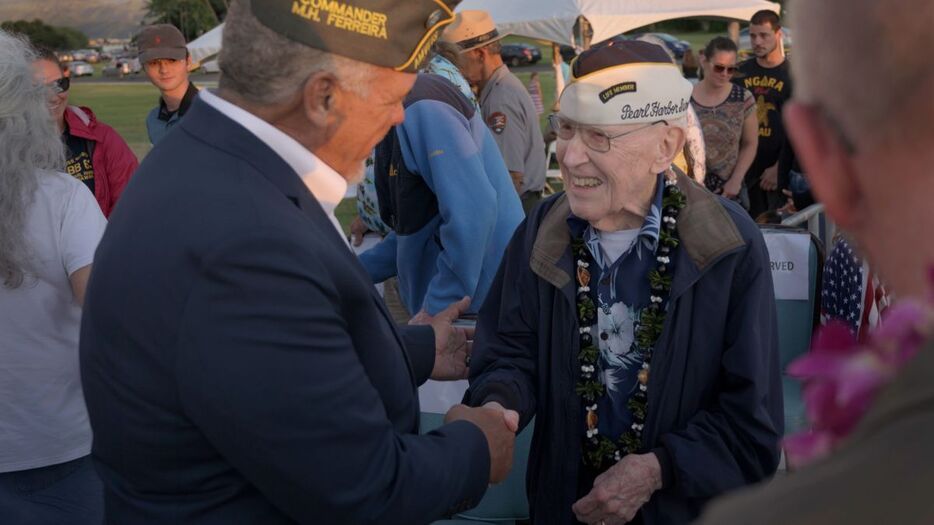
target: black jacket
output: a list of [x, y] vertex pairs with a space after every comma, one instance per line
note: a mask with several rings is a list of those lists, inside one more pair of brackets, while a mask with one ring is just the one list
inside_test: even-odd
[[[662, 465], [665, 488], [655, 493], [641, 511], [645, 525], [688, 523], [697, 516], [705, 502], [725, 491], [765, 479], [776, 470], [779, 460], [779, 440], [783, 433], [783, 409], [774, 294], [767, 251], [760, 231], [739, 206], [715, 196], [682, 175], [678, 182], [689, 202], [677, 219], [682, 246], [677, 249], [668, 318], [654, 354], [649, 386], [649, 409], [643, 438], [645, 450], [655, 450]], [[578, 498], [578, 480], [583, 430], [581, 398], [573, 392], [577, 381], [579, 342], [570, 239], [566, 220], [571, 209], [563, 193], [542, 204], [516, 232], [480, 314], [471, 368], [468, 398], [475, 405], [494, 400], [521, 413], [523, 427], [535, 415], [535, 425], [527, 476], [530, 505], [534, 524], [574, 524], [571, 507]]]
[[93, 458], [105, 484], [107, 522], [117, 524], [423, 524], [476, 504], [487, 486], [489, 454], [484, 434], [472, 423], [456, 422], [424, 436], [417, 435], [419, 410], [416, 386], [427, 378], [435, 361], [431, 329], [397, 330], [361, 265], [294, 170], [250, 132], [198, 99], [178, 128], [149, 154], [118, 204], [96, 255], [83, 321], [80, 356], [84, 391], [94, 433]]

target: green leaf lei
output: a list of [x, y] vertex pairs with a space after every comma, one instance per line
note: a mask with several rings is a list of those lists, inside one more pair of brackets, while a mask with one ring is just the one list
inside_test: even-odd
[[663, 330], [672, 282], [671, 254], [678, 247], [677, 218], [687, 199], [677, 186], [675, 178], [669, 174], [665, 179], [662, 202], [663, 206], [658, 248], [655, 254], [658, 266], [647, 275], [652, 293], [651, 304], [644, 309], [635, 329], [633, 349], [644, 357], [638, 377], [639, 387], [629, 399], [627, 405], [633, 416], [633, 425], [616, 441], [599, 434], [597, 410], [599, 401], [605, 394], [605, 387], [597, 378], [596, 367], [600, 351], [590, 331], [597, 325], [596, 306], [589, 292], [591, 255], [582, 238], [572, 239], [571, 246], [576, 261], [577, 293], [577, 308], [580, 336], [580, 350], [578, 356], [580, 375], [575, 389], [584, 404], [587, 428], [583, 442], [583, 463], [602, 471], [626, 455], [643, 450], [642, 435], [648, 411], [648, 389], [652, 352]]

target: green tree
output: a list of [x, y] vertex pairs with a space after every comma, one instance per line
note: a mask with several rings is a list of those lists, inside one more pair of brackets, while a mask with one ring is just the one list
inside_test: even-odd
[[148, 0], [146, 20], [149, 23], [168, 23], [176, 26], [189, 41], [218, 25], [226, 14], [229, 0]]
[[75, 49], [87, 47], [88, 43], [88, 37], [80, 31], [73, 28], [51, 26], [38, 19], [29, 21], [23, 20], [3, 22], [0, 27], [8, 32], [21, 34], [27, 37], [33, 45], [48, 48], [55, 50]]

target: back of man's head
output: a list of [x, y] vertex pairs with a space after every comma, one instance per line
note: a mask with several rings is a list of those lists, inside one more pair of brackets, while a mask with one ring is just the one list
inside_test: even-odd
[[222, 74], [219, 80], [219, 86], [222, 91], [233, 92], [239, 97], [254, 104], [266, 105], [281, 102], [295, 94], [310, 75], [319, 71], [329, 71], [342, 80], [348, 88], [358, 91], [365, 91], [374, 66], [348, 59], [308, 46], [285, 37], [264, 25], [252, 14], [247, 0], [233, 0], [226, 19], [219, 64]]
[[934, 46], [934, 3], [930, 0], [893, 0], [882, 2], [875, 0], [796, 0], [791, 8], [795, 48], [804, 51], [795, 54], [791, 62], [795, 83], [795, 98], [800, 101], [820, 104], [852, 142], [905, 146], [906, 141], [921, 140], [930, 141], [934, 134], [934, 63], [931, 57]]
[[876, 273], [900, 296], [925, 296], [930, 265], [934, 264], [934, 243], [924, 241], [934, 226], [934, 216], [930, 212], [930, 197], [934, 190], [934, 181], [929, 172], [934, 159], [934, 64], [928, 52], [934, 48], [934, 33], [930, 28], [934, 15], [934, 3], [929, 0], [796, 0], [791, 7], [795, 52], [791, 62], [795, 83], [794, 101], [782, 110], [796, 153], [806, 171], [815, 196], [824, 204], [826, 212], [840, 227], [853, 235]]

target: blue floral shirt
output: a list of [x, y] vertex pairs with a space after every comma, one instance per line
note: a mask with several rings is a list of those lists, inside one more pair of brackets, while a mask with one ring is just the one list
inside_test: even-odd
[[584, 220], [572, 215], [568, 220], [571, 236], [582, 237], [595, 263], [591, 265], [591, 294], [597, 307], [597, 327], [594, 336], [600, 351], [597, 367], [598, 379], [606, 386], [606, 394], [598, 403], [598, 433], [615, 441], [632, 425], [632, 416], [627, 404], [638, 385], [638, 375], [644, 357], [634, 346], [634, 334], [642, 312], [650, 304], [649, 272], [656, 266], [655, 253], [659, 243], [664, 176], [659, 175], [653, 202], [632, 246], [615, 261], [606, 261], [595, 229]]

